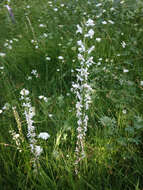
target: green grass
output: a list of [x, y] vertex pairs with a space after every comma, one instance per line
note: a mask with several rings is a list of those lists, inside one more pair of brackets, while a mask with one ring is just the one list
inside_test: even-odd
[[[0, 190], [7, 190], [84, 190], [142, 190], [143, 186], [142, 175], [143, 177], [143, 116], [142, 112], [143, 102], [143, 87], [140, 82], [143, 81], [143, 55], [142, 51], [143, 47], [143, 31], [142, 27], [143, 21], [143, 4], [141, 0], [137, 1], [127, 0], [122, 4], [117, 4], [107, 0], [101, 1], [103, 6], [95, 7], [99, 1], [71, 0], [48, 1], [32, 0], [24, 1], [12, 0], [9, 4], [13, 11], [16, 23], [13, 24], [6, 8], [5, 9], [6, 1], [0, 1], [0, 53], [6, 53], [5, 57], [0, 57], [0, 66], [5, 68], [0, 70], [0, 107], [1, 111], [3, 107], [8, 102], [8, 109], [4, 110], [0, 115]], [[76, 72], [71, 72], [79, 67], [77, 41], [80, 40], [80, 35], [76, 34], [76, 25], [84, 22], [89, 18], [93, 19], [95, 23], [94, 29], [95, 33], [94, 37], [89, 43], [89, 45], [95, 45], [95, 50], [92, 54], [95, 63], [90, 69], [89, 82], [94, 90], [92, 93], [92, 102], [88, 111], [89, 118], [88, 127], [85, 144], [86, 155], [79, 165], [79, 172], [77, 176], [75, 173], [75, 162], [76, 158], [75, 154], [77, 121], [76, 116], [76, 99], [73, 93], [71, 93], [72, 82], [76, 80]], [[43, 148], [43, 152], [39, 158], [36, 172], [33, 166], [33, 156], [30, 150], [29, 142], [26, 136], [27, 132], [27, 125], [20, 97], [20, 91], [24, 88], [30, 91], [31, 104], [35, 107], [36, 113], [34, 118], [36, 130], [36, 134], [45, 131], [50, 134], [50, 138], [46, 141], [38, 139], [37, 144]], [[12, 107], [15, 107], [20, 119], [24, 141], [21, 145], [22, 152], [19, 151], [15, 142], [9, 132], [12, 129], [19, 133], [18, 127]], [[38, 78], [31, 74], [32, 69], [36, 69], [38, 73]], [[43, 95], [48, 98], [47, 103], [37, 97]], [[108, 22], [105, 26], [102, 22], [109, 20], [114, 21], [114, 25]], [[121, 44], [124, 41], [127, 47], [123, 48]], [[57, 58], [63, 55], [64, 61]], [[97, 42], [96, 38], [101, 38], [101, 42]], [[31, 80], [27, 80], [29, 76], [33, 76]], [[11, 50], [6, 46], [12, 45]], [[46, 27], [39, 27], [40, 23]], [[49, 56], [52, 60], [45, 60]], [[123, 72], [127, 70], [130, 72]]]

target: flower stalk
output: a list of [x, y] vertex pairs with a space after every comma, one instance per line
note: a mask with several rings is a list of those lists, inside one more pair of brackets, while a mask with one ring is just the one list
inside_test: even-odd
[[77, 76], [77, 80], [76, 83], [72, 82], [72, 90], [76, 96], [77, 101], [76, 104], [76, 108], [77, 126], [78, 124], [77, 131], [77, 139], [75, 153], [76, 151], [75, 171], [77, 175], [78, 171], [78, 167], [80, 162], [85, 156], [85, 147], [84, 143], [88, 124], [88, 116], [87, 112], [89, 108], [89, 104], [91, 103], [91, 98], [90, 96], [92, 89], [88, 82], [89, 78], [89, 69], [92, 65], [94, 63], [93, 61], [93, 57], [91, 56], [91, 52], [93, 51], [95, 47], [94, 46], [88, 47], [88, 43], [89, 39], [92, 39], [94, 35], [94, 30], [91, 28], [95, 25], [94, 24], [93, 20], [89, 19], [88, 20], [83, 26], [77, 25], [77, 29], [76, 33], [80, 33], [82, 39], [81, 39], [77, 41], [78, 49], [78, 60], [80, 64], [80, 67], [76, 69], [77, 73], [76, 78]]

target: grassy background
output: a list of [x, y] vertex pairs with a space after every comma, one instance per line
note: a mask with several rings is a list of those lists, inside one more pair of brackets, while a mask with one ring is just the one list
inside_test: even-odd
[[[3, 111], [0, 115], [0, 189], [5, 190], [15, 189], [28, 190], [36, 189], [40, 190], [73, 190], [81, 189], [90, 190], [94, 189], [101, 190], [138, 190], [143, 188], [143, 159], [142, 155], [143, 149], [143, 117], [142, 112], [143, 102], [143, 98], [141, 81], [143, 81], [143, 68], [142, 64], [143, 60], [143, 31], [142, 27], [143, 21], [143, 4], [141, 0], [137, 1], [127, 0], [122, 4], [106, 0], [102, 1], [102, 6], [98, 7], [96, 6], [99, 1], [71, 0], [48, 1], [46, 0], [22, 1], [14, 0], [9, 3], [13, 11], [16, 23], [12, 23], [7, 10], [4, 5], [6, 5], [6, 1], [0, 2], [0, 52], [6, 53], [6, 57], [0, 57], [0, 67], [5, 67], [0, 72], [0, 103], [1, 109], [7, 102], [9, 105], [9, 109]], [[96, 46], [93, 55], [95, 63], [90, 70], [90, 83], [94, 90], [92, 97], [92, 103], [89, 112], [89, 117], [88, 130], [86, 138], [86, 156], [80, 166], [80, 170], [79, 177], [75, 175], [74, 170], [76, 131], [77, 126], [76, 122], [75, 97], [70, 91], [72, 82], [76, 80], [76, 72], [70, 72], [79, 66], [77, 58], [77, 41], [79, 37], [76, 33], [76, 25], [91, 17], [95, 22], [95, 37], [91, 43]], [[26, 139], [27, 127], [23, 112], [19, 92], [24, 88], [29, 90], [32, 104], [36, 109], [36, 115], [34, 118], [37, 134], [42, 131], [46, 131], [51, 135], [47, 142], [39, 141], [44, 150], [39, 160], [37, 173], [34, 172], [31, 160], [32, 156]], [[25, 142], [22, 146], [22, 152], [17, 151], [16, 145], [9, 133], [10, 128], [18, 132], [17, 125], [11, 108], [15, 105], [21, 120], [23, 132], [25, 136]], [[35, 77], [30, 73], [34, 69], [38, 70], [39, 78]], [[41, 95], [48, 97], [48, 103], [37, 98]], [[113, 25], [109, 23], [105, 25], [101, 24], [103, 20], [107, 21], [110, 20], [115, 21]], [[58, 59], [59, 56], [64, 56], [64, 62]], [[124, 49], [121, 44], [124, 41], [127, 45]], [[101, 38], [101, 43], [97, 42], [95, 38]], [[31, 80], [27, 80], [28, 76], [33, 76]], [[46, 59], [47, 56], [51, 58], [50, 62]], [[125, 73], [123, 69], [128, 69], [129, 72]], [[39, 27], [41, 23], [46, 27]], [[53, 114], [51, 118], [49, 114]], [[10, 49], [7, 47], [11, 45]]]

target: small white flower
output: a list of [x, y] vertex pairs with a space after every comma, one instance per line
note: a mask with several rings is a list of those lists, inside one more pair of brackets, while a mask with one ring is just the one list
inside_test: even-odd
[[122, 112], [124, 114], [128, 113], [126, 112], [128, 111], [124, 109]]
[[54, 11], [57, 12], [58, 10], [58, 8], [54, 8]]
[[43, 28], [47, 26], [43, 24], [39, 24], [39, 27]]
[[101, 41], [101, 38], [96, 38], [96, 41], [99, 42]]
[[30, 72], [32, 73], [30, 74], [37, 75], [37, 70], [34, 70], [34, 69]]
[[63, 56], [59, 56], [58, 59], [63, 60], [64, 59]]
[[32, 76], [28, 76], [27, 80], [32, 80]]
[[43, 36], [43, 37], [47, 38], [45, 37], [48, 37], [48, 34], [44, 33]]
[[13, 38], [14, 41], [18, 42], [19, 40], [17, 38]]
[[126, 73], [130, 71], [128, 69], [124, 69], [123, 72]]
[[140, 85], [143, 86], [143, 81], [140, 81]]
[[101, 62], [98, 62], [97, 64], [98, 66], [101, 65]]
[[98, 3], [97, 5], [96, 3], [96, 7], [98, 7], [102, 6], [102, 3]]
[[125, 48], [126, 47], [126, 43], [124, 42], [125, 41], [121, 42], [122, 47]]
[[0, 70], [3, 70], [4, 69], [3, 65], [1, 68], [0, 66]]
[[8, 6], [10, 5], [5, 5], [5, 6], [10, 12], [11, 8]]
[[42, 99], [45, 97], [42, 95], [41, 95], [37, 98]]
[[41, 132], [38, 136], [38, 138], [40, 138], [44, 140], [46, 140], [51, 136], [46, 132]]
[[85, 47], [82, 41], [83, 40], [79, 40], [78, 42], [77, 40], [77, 44], [81, 47], [78, 48], [79, 52], [85, 52]]
[[46, 60], [49, 61], [52, 59], [50, 57], [46, 57]]
[[112, 6], [110, 9], [110, 11], [114, 11], [115, 10]]
[[10, 106], [10, 104], [9, 103], [5, 103], [3, 107], [1, 108], [4, 110], [9, 110]]
[[94, 26], [95, 25], [93, 20], [92, 19], [88, 19], [85, 25], [88, 27], [89, 26]]
[[20, 135], [19, 134], [15, 134], [14, 138], [16, 139], [20, 137]]
[[122, 4], [125, 2], [125, 1], [124, 0], [119, 3]]
[[48, 115], [50, 118], [54, 116], [51, 114]]
[[4, 110], [0, 110], [0, 115], [3, 111]]
[[115, 23], [111, 20], [108, 20], [109, 23], [113, 24]]
[[29, 91], [24, 88], [24, 89], [21, 90], [20, 93], [22, 96], [26, 96], [29, 95]]
[[95, 46], [94, 45], [88, 50], [88, 54], [89, 54], [94, 50]]
[[45, 102], [48, 102], [48, 98], [46, 97], [43, 98]]
[[5, 44], [4, 42], [4, 47], [7, 47], [8, 45], [7, 41]]
[[43, 151], [43, 149], [39, 146], [36, 145], [35, 148], [35, 154], [37, 157], [40, 156], [40, 155]]
[[81, 33], [82, 35], [82, 29], [78, 23], [77, 28], [76, 34], [77, 33]]
[[8, 49], [12, 49], [12, 46], [10, 45], [9, 44]]
[[94, 30], [92, 29], [90, 29], [86, 35], [85, 33], [85, 37], [90, 37], [92, 39], [94, 35]]
[[102, 21], [102, 24], [106, 25], [108, 23], [106, 21]]
[[[84, 63], [85, 60], [82, 54], [79, 53], [78, 56], [78, 60], [83, 61]], [[72, 72], [72, 71], [71, 70], [71, 72]]]
[[0, 55], [0, 57], [5, 57], [6, 55], [6, 54], [1, 52]]

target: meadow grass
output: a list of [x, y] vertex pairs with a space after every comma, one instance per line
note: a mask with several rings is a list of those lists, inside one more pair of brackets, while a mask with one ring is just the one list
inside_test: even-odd
[[[38, 0], [26, 0], [21, 1], [15, 0], [0, 2], [0, 88], [0, 163], [0, 190], [7, 190], [88, 190], [142, 190], [143, 186], [143, 116], [142, 112], [143, 102], [143, 68], [142, 64], [143, 58], [143, 31], [142, 27], [143, 21], [143, 4], [141, 0], [132, 0], [116, 1], [106, 0], [102, 1], [90, 0], [60, 0], [56, 1]], [[80, 62], [78, 58], [78, 47], [77, 42], [82, 38], [82, 34], [76, 33], [77, 29], [77, 25], [83, 26], [89, 18], [94, 21], [94, 37], [85, 43], [91, 48], [94, 44], [95, 48], [92, 52], [93, 62], [89, 69], [89, 73], [88, 84], [92, 87], [90, 108], [86, 112], [89, 118], [84, 144], [85, 157], [78, 163], [78, 172], [76, 175], [75, 171], [77, 132], [78, 127], [76, 113], [76, 107], [77, 99], [74, 93], [71, 92], [72, 85], [77, 79], [77, 68], [80, 68]], [[30, 113], [34, 112], [30, 119], [34, 122], [34, 129], [31, 134], [33, 134], [35, 141], [30, 140], [28, 134], [28, 121], [25, 117], [25, 113]], [[45, 132], [51, 136], [46, 140], [37, 137], [41, 132]], [[5, 4], [10, 6], [14, 15], [14, 24]], [[31, 145], [41, 147], [42, 152], [37, 156], [36, 150]], [[30, 108], [23, 105], [24, 101], [30, 102], [31, 112], [27, 112]], [[23, 89], [28, 90], [27, 96], [22, 96]]]

